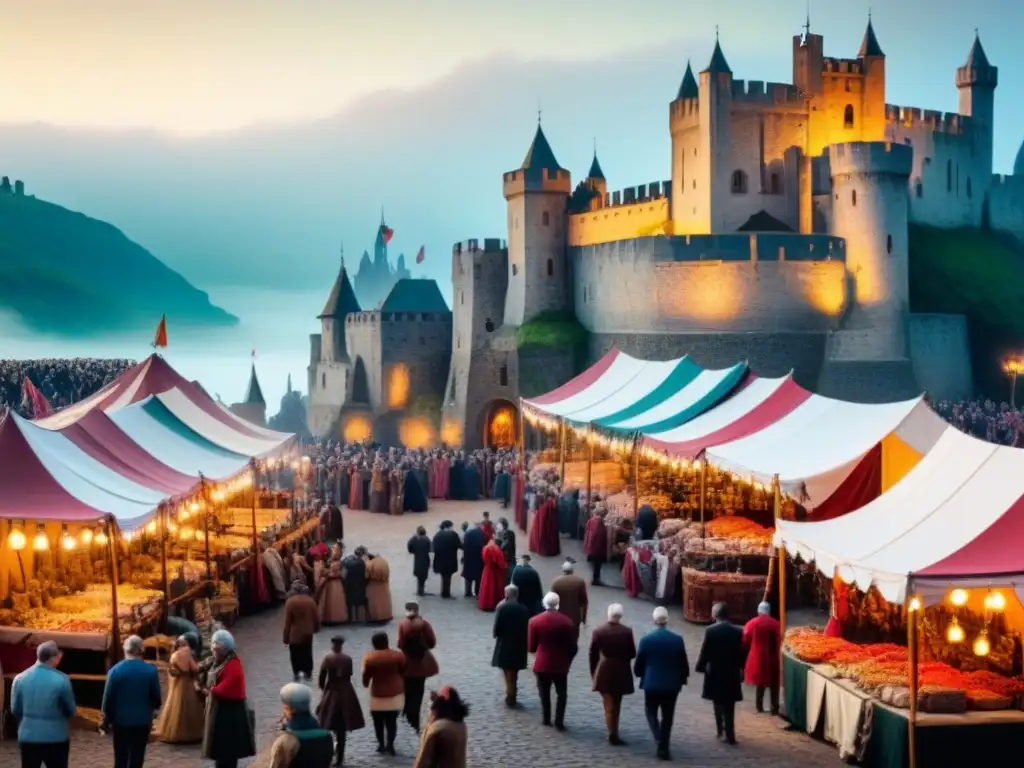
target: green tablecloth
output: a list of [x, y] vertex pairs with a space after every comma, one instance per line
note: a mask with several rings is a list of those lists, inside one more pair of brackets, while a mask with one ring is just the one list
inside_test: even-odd
[[[975, 725], [940, 725], [918, 726], [916, 730], [917, 752], [917, 765], [921, 768], [948, 766], [983, 766], [985, 761], [991, 760], [1003, 764], [1010, 764], [1020, 759], [1020, 747], [1024, 740], [1024, 723], [998, 723], [988, 722]], [[909, 767], [908, 746], [908, 718], [883, 706], [874, 706], [872, 728], [863, 763], [868, 768], [905, 768]]]
[[811, 666], [786, 653], [782, 657], [783, 708], [785, 716], [796, 730], [806, 732], [807, 724], [806, 717], [807, 675]]

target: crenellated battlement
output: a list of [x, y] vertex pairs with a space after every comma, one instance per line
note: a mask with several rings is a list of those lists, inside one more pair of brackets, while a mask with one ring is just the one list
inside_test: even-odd
[[671, 189], [671, 180], [661, 181], [626, 188], [608, 193], [600, 200], [597, 210], [640, 204], [667, 198]]
[[483, 271], [493, 270], [504, 272], [507, 268], [507, 241], [497, 238], [485, 238], [483, 239], [471, 239], [455, 243], [452, 249], [452, 273], [451, 277], [453, 284], [459, 285], [468, 274], [475, 278], [480, 277]]
[[956, 113], [945, 113], [940, 111], [886, 104], [886, 122], [893, 124], [901, 124], [907, 127], [924, 127], [939, 133], [962, 134], [974, 127], [970, 117]]
[[825, 57], [822, 62], [822, 73], [840, 74], [863, 75], [864, 71], [863, 62], [858, 59], [852, 59], [829, 57]]
[[571, 193], [571, 173], [564, 169], [531, 169], [525, 170], [519, 169], [503, 173], [503, 194], [506, 199], [527, 192], [543, 192], [562, 193], [567, 195]]
[[693, 98], [691, 99], [677, 99], [670, 103], [670, 121], [675, 122], [689, 119], [695, 121], [699, 118], [699, 99]]
[[345, 317], [345, 326], [351, 326], [371, 328], [381, 325], [405, 322], [412, 323], [446, 323], [450, 321], [451, 312], [444, 313], [440, 312], [382, 312], [380, 309], [355, 313], [351, 313]]
[[455, 243], [452, 248], [453, 256], [463, 253], [488, 252], [504, 252], [507, 248], [507, 242], [499, 238], [489, 238], [477, 239], [475, 238]]
[[907, 145], [889, 142], [851, 142], [829, 146], [829, 164], [832, 177], [862, 174], [888, 174], [909, 177], [911, 171], [913, 158], [913, 148]]
[[734, 101], [762, 104], [804, 104], [804, 99], [797, 87], [790, 84], [752, 80], [732, 80], [731, 96]]

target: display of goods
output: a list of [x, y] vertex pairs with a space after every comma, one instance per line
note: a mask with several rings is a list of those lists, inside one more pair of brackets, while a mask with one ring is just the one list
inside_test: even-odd
[[695, 585], [732, 584], [749, 584], [763, 588], [765, 583], [765, 577], [733, 572], [715, 572], [701, 571], [690, 568], [683, 568], [684, 580], [689, 584]]
[[57, 627], [57, 631], [64, 632], [89, 634], [94, 633], [106, 632], [110, 627], [110, 620], [98, 620], [76, 619], [67, 622]]
[[999, 694], [987, 690], [973, 689], [966, 691], [966, 697], [968, 709], [983, 711], [993, 711], [1009, 709], [1014, 705], [1015, 698]]
[[773, 551], [770, 544], [765, 544], [755, 539], [741, 538], [711, 537], [705, 538], [693, 537], [685, 540], [684, 547], [685, 552], [697, 554], [705, 553], [718, 556], [725, 556], [729, 555], [770, 557]]
[[[858, 645], [842, 639], [826, 637], [815, 628], [801, 627], [788, 631], [783, 644], [794, 656], [810, 664], [828, 664], [843, 678], [851, 680], [868, 693], [879, 695], [887, 689], [909, 688], [907, 648], [891, 643], [882, 643]], [[918, 664], [919, 701], [922, 711], [950, 713], [964, 711], [969, 705], [964, 693], [976, 694], [977, 704], [969, 704], [972, 709], [1009, 709], [1024, 693], [1024, 679], [1000, 675], [987, 670], [969, 671], [958, 670], [940, 661], [925, 661]], [[897, 696], [898, 691], [890, 690], [888, 696]]]
[[739, 540], [767, 548], [771, 547], [774, 533], [774, 529], [764, 527], [753, 521], [743, 517], [735, 516], [717, 517], [706, 524], [707, 537], [713, 537]]
[[660, 539], [664, 539], [675, 536], [685, 529], [692, 528], [694, 524], [689, 520], [670, 518], [661, 520], [658, 527], [658, 535]]
[[[104, 631], [110, 628], [111, 606], [111, 592], [109, 584], [90, 584], [81, 593], [51, 597], [47, 595], [44, 600], [37, 599], [41, 586], [34, 580], [29, 581], [30, 593], [13, 593], [12, 598], [13, 609], [2, 617], [4, 625], [54, 631], [69, 626], [82, 628], [67, 630], [85, 632]], [[160, 601], [162, 592], [123, 582], [118, 589], [118, 612], [122, 621], [131, 620], [140, 612], [142, 607]]]

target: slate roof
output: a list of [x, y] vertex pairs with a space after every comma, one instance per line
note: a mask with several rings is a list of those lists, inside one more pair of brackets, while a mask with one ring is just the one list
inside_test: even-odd
[[545, 135], [539, 123], [533, 140], [521, 166], [521, 170], [562, 170]]
[[266, 405], [265, 401], [257, 376], [254, 363], [252, 366], [250, 379], [244, 403], [255, 405]]
[[699, 95], [699, 90], [697, 82], [692, 69], [691, 64], [688, 60], [686, 68], [677, 96], [678, 99], [686, 99], [697, 98]]
[[783, 222], [772, 216], [765, 211], [761, 210], [750, 217], [737, 231], [744, 232], [793, 232], [792, 228]]
[[869, 17], [868, 23], [858, 55], [861, 59], [868, 56], [885, 56], [879, 44], [873, 28], [872, 22]]
[[598, 180], [606, 180], [595, 151], [595, 153], [588, 174], [588, 178]]
[[986, 69], [991, 67], [990, 63], [980, 41], [980, 37], [976, 34], [973, 44], [966, 62], [965, 67], [977, 69]]
[[419, 278], [404, 278], [398, 280], [382, 304], [379, 311], [387, 313], [449, 313], [450, 310], [443, 297], [435, 280]]
[[720, 45], [719, 41], [716, 39], [715, 47], [710, 61], [705, 71], [713, 74], [722, 73], [727, 73], [731, 74], [732, 71], [728, 64]]
[[362, 311], [344, 266], [343, 261], [338, 275], [322, 311], [318, 317], [342, 318], [351, 313], [356, 313]]

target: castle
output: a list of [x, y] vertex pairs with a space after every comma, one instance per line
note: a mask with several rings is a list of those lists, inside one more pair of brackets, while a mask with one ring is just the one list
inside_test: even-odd
[[792, 40], [793, 84], [735, 80], [718, 39], [707, 67], [696, 76], [688, 64], [670, 108], [671, 179], [610, 192], [596, 155], [585, 178], [574, 187], [568, 170], [561, 168], [539, 122], [522, 166], [503, 175], [503, 190], [507, 205], [507, 239], [470, 240], [453, 246], [451, 365], [443, 391], [442, 440], [467, 447], [507, 441], [519, 399], [543, 391], [536, 373], [545, 373], [551, 389], [575, 373], [570, 354], [523, 343], [524, 328], [569, 316], [586, 331], [590, 361], [614, 345], [643, 358], [666, 358], [689, 354], [704, 367], [723, 367], [745, 359], [760, 375], [777, 376], [792, 371], [801, 384], [827, 395], [872, 402], [914, 396], [926, 389], [935, 396], [962, 397], [973, 390], [964, 317], [952, 315], [914, 315], [909, 312], [908, 223], [944, 227], [986, 227], [1024, 236], [1024, 148], [1011, 177], [993, 175], [993, 114], [998, 75], [977, 37], [955, 77], [960, 112], [949, 114], [886, 104], [885, 56], [870, 20], [856, 58], [825, 57], [823, 38], [807, 29]]

